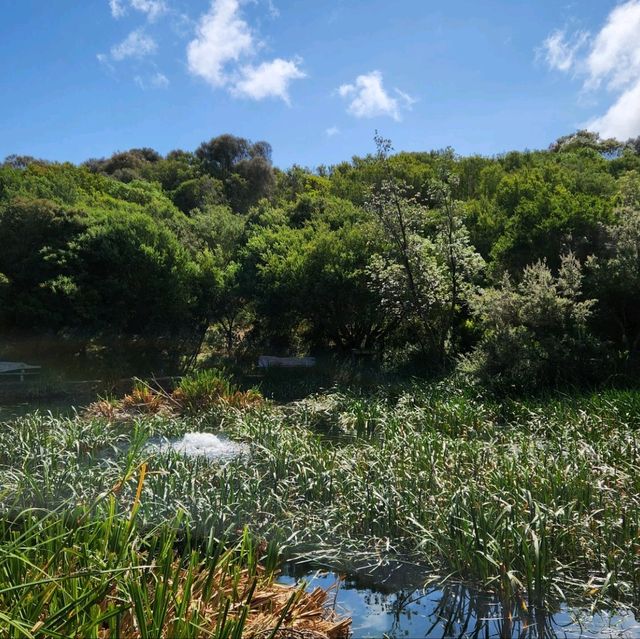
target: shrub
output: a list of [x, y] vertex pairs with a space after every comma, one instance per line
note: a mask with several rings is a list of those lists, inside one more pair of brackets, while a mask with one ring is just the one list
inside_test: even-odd
[[483, 383], [497, 390], [529, 391], [565, 383], [578, 383], [592, 380], [598, 374], [590, 363], [596, 353], [597, 344], [586, 328], [594, 300], [582, 300], [582, 272], [580, 264], [571, 253], [562, 257], [558, 275], [554, 276], [545, 263], [540, 261], [525, 268], [521, 281], [515, 286], [507, 275], [499, 287], [486, 290], [472, 302], [473, 313], [484, 330], [484, 336], [472, 354], [462, 361], [461, 369], [471, 374]]
[[247, 391], [242, 391], [227, 378], [223, 371], [212, 369], [206, 369], [184, 377], [172, 394], [172, 398], [180, 405], [183, 411], [193, 413], [206, 411], [210, 407], [223, 403], [236, 407], [248, 407], [262, 402], [262, 396], [257, 390], [251, 389]]

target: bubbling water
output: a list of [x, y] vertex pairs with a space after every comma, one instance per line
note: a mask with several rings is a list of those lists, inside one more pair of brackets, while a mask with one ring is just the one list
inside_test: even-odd
[[229, 440], [210, 433], [196, 432], [186, 433], [181, 439], [167, 440], [153, 448], [161, 452], [170, 451], [174, 451], [190, 457], [204, 457], [211, 460], [225, 460], [248, 454], [248, 445]]

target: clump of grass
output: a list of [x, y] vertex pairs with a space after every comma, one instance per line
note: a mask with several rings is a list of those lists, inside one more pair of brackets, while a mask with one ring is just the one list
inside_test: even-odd
[[203, 412], [215, 405], [224, 404], [236, 408], [249, 408], [260, 404], [264, 400], [258, 390], [252, 389], [243, 392], [235, 385], [221, 372], [214, 369], [206, 369], [182, 378], [172, 394], [173, 400], [178, 403], [183, 411], [191, 413]]
[[[279, 629], [312, 631], [319, 637], [335, 639], [348, 636], [349, 619], [340, 619], [327, 605], [328, 592], [318, 589], [311, 593], [305, 592], [304, 586], [290, 587], [275, 583], [275, 571], [261, 567], [260, 558], [268, 565], [275, 566], [275, 545], [257, 544], [246, 531], [235, 545], [228, 547], [211, 537], [199, 546], [178, 537], [185, 524], [182, 516], [146, 531], [140, 529], [135, 516], [137, 501], [129, 517], [120, 515], [113, 495], [95, 511], [78, 508], [46, 514], [35, 511], [24, 511], [16, 519], [0, 518], [0, 634], [4, 637], [102, 637], [144, 638], [203, 637], [229, 638], [271, 636]], [[142, 475], [135, 495], [139, 497], [144, 475]]]
[[153, 414], [157, 414], [167, 410], [167, 402], [163, 393], [155, 391], [150, 387], [137, 380], [130, 394], [125, 395], [120, 404], [123, 411], [130, 413]]
[[99, 400], [91, 404], [86, 411], [87, 416], [102, 417], [112, 420], [130, 420], [140, 415], [175, 415], [203, 413], [221, 406], [243, 409], [259, 406], [264, 400], [259, 391], [252, 389], [243, 391], [233, 384], [224, 373], [214, 369], [205, 369], [182, 378], [174, 390], [169, 392], [159, 387], [154, 387], [141, 380], [137, 380], [132, 391], [120, 400]]

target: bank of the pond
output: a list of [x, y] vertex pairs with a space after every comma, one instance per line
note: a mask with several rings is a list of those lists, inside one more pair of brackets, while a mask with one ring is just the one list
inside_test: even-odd
[[[640, 601], [640, 393], [629, 391], [528, 403], [509, 401], [498, 404], [453, 388], [412, 386], [391, 397], [329, 393], [284, 406], [262, 403], [239, 408], [222, 403], [194, 416], [139, 416], [134, 420], [26, 416], [0, 426], [0, 462], [3, 508], [52, 507], [63, 502], [86, 504], [118, 486], [114, 507], [125, 512], [137, 499], [136, 523], [146, 530], [184, 511], [185, 527], [193, 537], [231, 538], [247, 524], [254, 534], [281, 544], [286, 551], [332, 562], [399, 556], [427, 567], [431, 572], [474, 583], [496, 593], [507, 606], [531, 609], [553, 609], [566, 600], [594, 609], [637, 608]], [[148, 444], [164, 440], [181, 442], [187, 433], [210, 433], [247, 447], [247, 454], [217, 460]], [[135, 480], [143, 463], [147, 469], [143, 484]]]

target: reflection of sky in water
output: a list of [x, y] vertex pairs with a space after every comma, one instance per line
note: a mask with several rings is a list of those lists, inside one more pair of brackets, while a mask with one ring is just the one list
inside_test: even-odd
[[[640, 622], [636, 622], [631, 613], [611, 614], [603, 613], [593, 616], [583, 611], [562, 609], [551, 616], [541, 613], [526, 616], [515, 610], [510, 625], [504, 623], [500, 603], [491, 596], [475, 592], [463, 586], [454, 585], [440, 589], [419, 590], [405, 589], [394, 592], [377, 592], [348, 579], [339, 584], [336, 599], [336, 610], [341, 614], [352, 616], [353, 639], [372, 637], [418, 638], [467, 637], [481, 639], [505, 637], [515, 637], [523, 639], [588, 638], [614, 638], [635, 639], [640, 637]], [[336, 586], [336, 574], [311, 572], [303, 576], [310, 589], [320, 586], [325, 589]], [[280, 580], [285, 583], [295, 583], [294, 577], [284, 576]]]

